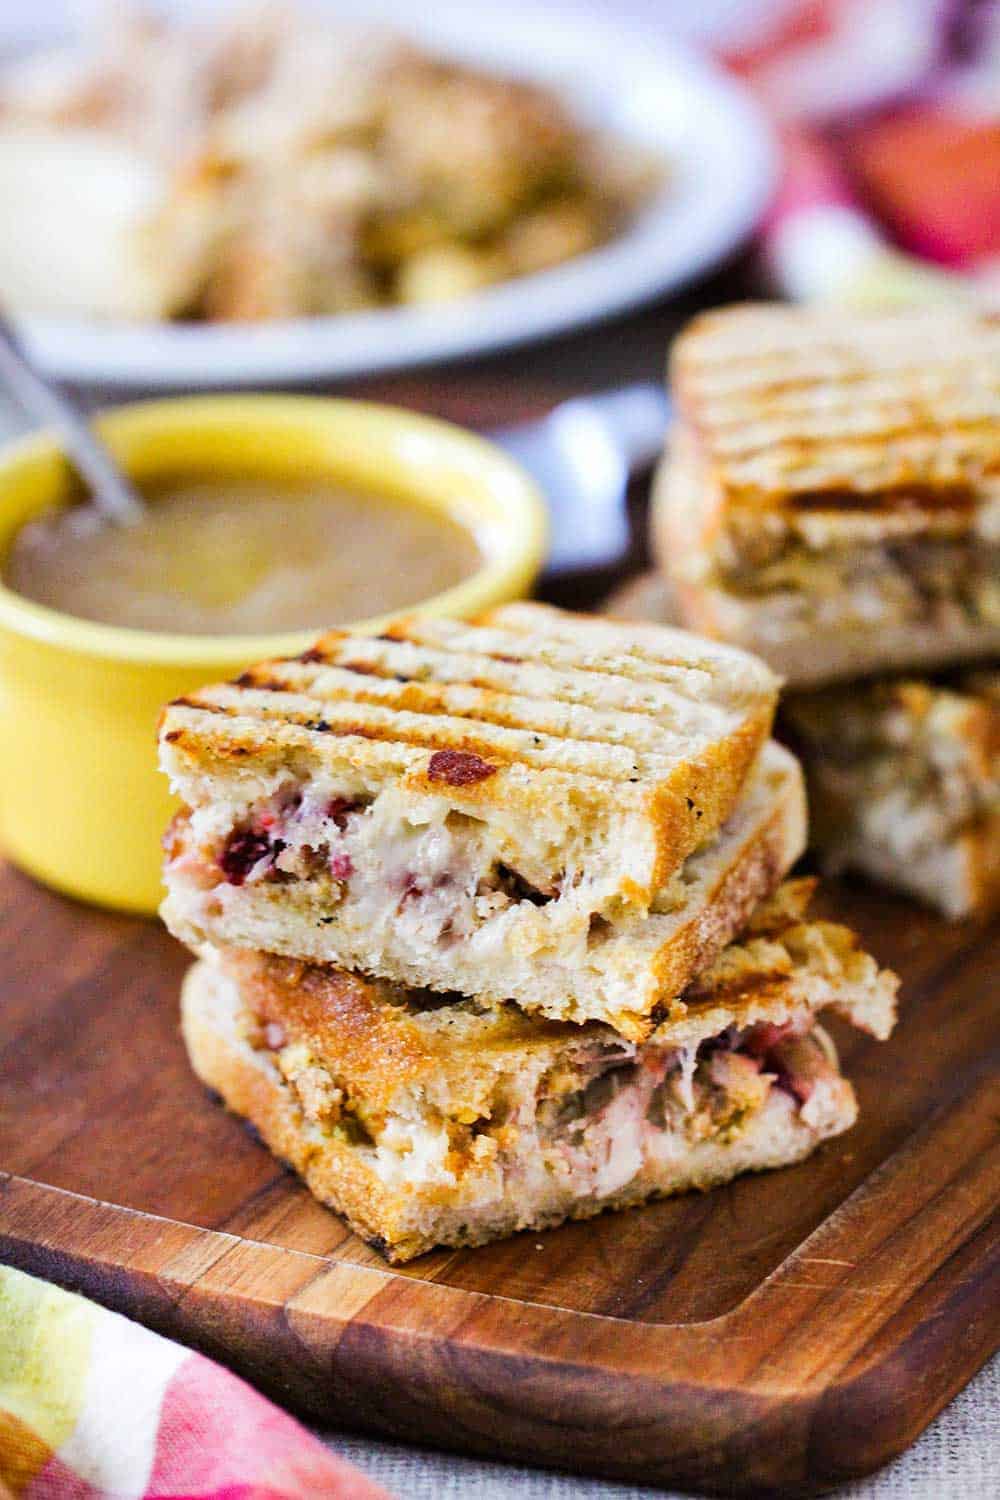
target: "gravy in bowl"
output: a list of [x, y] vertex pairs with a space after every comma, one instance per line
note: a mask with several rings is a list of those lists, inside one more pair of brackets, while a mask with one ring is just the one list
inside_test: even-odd
[[442, 511], [342, 488], [326, 482], [185, 477], [144, 486], [148, 515], [134, 528], [102, 523], [89, 508], [75, 506], [37, 519], [17, 533], [3, 572], [4, 584], [23, 597], [82, 619], [148, 631], [213, 636], [292, 632], [342, 624], [404, 609], [463, 582], [480, 568], [483, 559], [472, 532]]

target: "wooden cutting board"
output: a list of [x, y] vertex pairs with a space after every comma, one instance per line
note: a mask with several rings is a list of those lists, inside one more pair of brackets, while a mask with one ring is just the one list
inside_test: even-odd
[[863, 888], [830, 890], [824, 906], [852, 923], [904, 979], [902, 1024], [886, 1045], [836, 1027], [845, 1067], [861, 1095], [860, 1124], [801, 1166], [632, 1212], [472, 1251], [435, 1253], [394, 1272], [314, 1201], [192, 1078], [177, 1035], [177, 993], [186, 957], [159, 926], [84, 909], [0, 866], [0, 1257], [86, 1293], [230, 1364], [287, 1405], [327, 1422], [496, 1457], [695, 1489], [808, 1495], [870, 1470], [907, 1446], [1000, 1342], [1000, 1085], [997, 1064], [997, 928], [946, 924]]
[[[440, 1251], [394, 1271], [308, 1195], [192, 1077], [179, 1038], [176, 1001], [187, 957], [159, 925], [97, 912], [45, 892], [0, 862], [0, 1259], [82, 1291], [228, 1363], [285, 1405], [327, 1423], [524, 1463], [728, 1494], [811, 1494], [873, 1469], [909, 1444], [1000, 1343], [1000, 1084], [996, 990], [999, 928], [948, 925], [869, 889], [830, 888], [824, 910], [852, 923], [904, 980], [903, 1023], [883, 1045], [831, 1023], [863, 1110], [857, 1127], [800, 1166], [631, 1212], [471, 1251]], [[361, 392], [485, 428], [534, 416], [564, 392], [527, 385], [519, 355], [516, 379], [385, 380]], [[640, 485], [632, 495], [636, 529], [630, 557], [614, 571], [548, 583], [551, 601], [585, 609], [646, 561]], [[589, 339], [586, 369], [602, 384]]]

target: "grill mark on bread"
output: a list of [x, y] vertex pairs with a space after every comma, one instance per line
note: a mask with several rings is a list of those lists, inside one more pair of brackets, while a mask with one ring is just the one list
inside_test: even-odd
[[[271, 670], [272, 664], [265, 664], [261, 666], [251, 668], [241, 674], [236, 678], [230, 680], [227, 686], [239, 689], [255, 689], [261, 691], [271, 691], [278, 692], [284, 690], [284, 683], [278, 675]], [[202, 703], [201, 695], [195, 695], [196, 702]]]
[[[672, 630], [619, 626], [530, 604], [497, 610], [481, 625], [426, 620], [400, 621], [378, 637], [331, 631], [307, 658], [252, 666], [232, 683], [208, 687], [168, 711], [162, 727], [163, 765], [183, 794], [200, 809], [221, 795], [237, 804], [269, 795], [273, 779], [328, 782], [334, 795], [344, 786], [373, 800], [389, 789], [439, 811], [442, 804], [507, 824], [509, 849], [535, 848], [538, 820], [559, 820], [537, 860], [535, 885], [548, 888], [588, 837], [606, 838], [608, 849], [598, 900], [648, 905], [674, 869], [729, 818], [771, 728], [778, 681], [755, 657]], [[428, 774], [430, 760], [440, 752], [462, 753], [492, 767], [489, 777], [438, 780]], [[611, 829], [629, 825], [620, 850]]]
[[[930, 507], [965, 511], [979, 503], [979, 498], [971, 484], [933, 485], [901, 482], [895, 485], [868, 490], [852, 490], [832, 483], [830, 487], [798, 492], [794, 496], [794, 508], [799, 511], [830, 511], [849, 510], [892, 511], [911, 506], [916, 509]], [[734, 502], [739, 503], [741, 496], [751, 498], [761, 492], [756, 487], [732, 485], [731, 492]]]
[[223, 713], [227, 711], [200, 694], [179, 697], [170, 701], [167, 708], [187, 708], [206, 712]]
[[[674, 685], [680, 673], [691, 674], [690, 662], [644, 661], [636, 652], [622, 652], [610, 660], [582, 660], [568, 643], [555, 639], [526, 644], [517, 665], [539, 665], [586, 674], [588, 690], [599, 694], [603, 688], [602, 677], [626, 677], [639, 681], [657, 682], [667, 686]], [[482, 635], [477, 631], [478, 640], [470, 634], [469, 647], [460, 636], [453, 639], [437, 634], [445, 622], [434, 622], [439, 630], [415, 630], [413, 638], [418, 641], [426, 639], [440, 652], [446, 653], [476, 650], [488, 661], [510, 664], [508, 652], [496, 648], [492, 643], [498, 638], [505, 643], [507, 634], [486, 629]], [[404, 644], [402, 638], [397, 638], [395, 644]], [[476, 627], [466, 627], [471, 633]]]
[[[765, 411], [756, 413], [756, 431], [749, 415], [746, 424], [732, 430], [732, 435], [712, 426], [714, 453], [732, 466], [766, 452], [774, 459], [804, 455], [812, 458], [826, 450], [842, 452], [845, 447], [853, 449], [897, 443], [910, 438], [927, 444], [945, 435], [974, 437], [981, 433], [992, 438], [1000, 412], [999, 400], [998, 411], [970, 421], [946, 420], [944, 414], [927, 412], [921, 421], [893, 423], [883, 412], [879, 423], [877, 410], [867, 418], [872, 430], [866, 430], [850, 419], [837, 426], [828, 422], [822, 424], [801, 418], [771, 423], [771, 431]], [[988, 473], [993, 466], [993, 460], [987, 457], [984, 461]]]
[[[474, 653], [498, 662], [513, 653], [520, 658], [519, 664], [564, 668], [587, 676], [595, 693], [604, 694], [615, 677], [676, 688], [694, 701], [711, 688], [723, 702], [741, 701], [748, 693], [761, 688], [768, 674], [758, 660], [667, 626], [623, 626], [599, 617], [574, 615], [544, 605], [518, 604], [501, 607], [473, 625], [442, 619], [417, 619], [402, 623], [382, 639], [395, 644], [410, 642], [448, 653]], [[319, 644], [330, 649], [344, 634], [332, 632]]]
[[[696, 350], [680, 347], [676, 357], [692, 387], [711, 394], [737, 397], [746, 392], [767, 394], [801, 393], [814, 389], [820, 379], [827, 379], [848, 390], [854, 398], [861, 387], [878, 386], [889, 375], [895, 380], [907, 380], [923, 387], [928, 381], [926, 358], [904, 356], [897, 360], [884, 350], [876, 367], [855, 351], [824, 345], [820, 359], [814, 352], [775, 347], [741, 355], [734, 353], [719, 340], [719, 352], [711, 355], [703, 344]], [[954, 390], [956, 381], [972, 373], [987, 385], [997, 377], [987, 364], [1000, 350], [1000, 339], [995, 350], [983, 349], [941, 361], [937, 375], [940, 389]], [[705, 332], [696, 320], [683, 336], [705, 340]]]
[[[624, 683], [612, 674], [621, 654], [613, 648], [608, 664], [613, 712], [604, 708], [605, 674], [579, 668], [572, 632], [557, 652], [572, 659], [571, 670], [552, 670], [548, 665], [497, 663], [485, 652], [470, 658], [480, 668], [476, 685], [468, 682], [470, 656], [465, 646], [482, 638], [483, 630], [458, 626], [449, 634], [458, 654], [416, 646], [403, 631], [420, 634], [401, 624], [367, 661], [362, 658], [367, 638], [331, 632], [319, 662], [270, 662], [248, 670], [233, 684], [207, 689], [184, 700], [187, 707], [234, 719], [301, 726], [305, 730], [440, 749], [464, 749], [490, 760], [579, 773], [610, 781], [665, 781], [680, 764], [694, 765], [715, 746], [746, 733], [759, 740], [769, 724], [776, 682], [761, 665], [739, 654], [686, 643], [690, 638], [675, 632], [657, 633], [643, 649], [652, 656], [658, 641], [682, 640], [690, 654], [707, 664], [669, 672], [671, 682]], [[605, 652], [637, 634], [597, 632], [587, 623], [588, 633]], [[542, 610], [539, 622], [531, 606], [514, 616], [522, 628], [561, 619], [558, 612]], [[419, 680], [396, 670], [402, 652], [419, 671]], [[709, 669], [718, 662], [724, 666], [721, 682]], [[391, 652], [388, 660], [378, 660], [378, 650]]]
[[[719, 669], [727, 658], [706, 649], [708, 642], [693, 639], [685, 632], [675, 632], [669, 627], [622, 626], [606, 619], [578, 616], [548, 609], [542, 622], [536, 619], [537, 605], [515, 604], [494, 612], [490, 619], [499, 623], [504, 630], [514, 632], [526, 659], [538, 652], [544, 661], [549, 655], [572, 660], [577, 667], [587, 672], [621, 675], [676, 685], [677, 673], [686, 675], [692, 671], [692, 656], [701, 657], [694, 664], [696, 668]], [[581, 645], [579, 634], [593, 634], [593, 650]], [[540, 625], [546, 634], [538, 647], [531, 632]], [[675, 654], [667, 653], [667, 641], [675, 642]], [[745, 671], [750, 664], [745, 660], [742, 664]]]
[[358, 675], [380, 677], [385, 680], [403, 683], [410, 681], [409, 677], [403, 674], [380, 671], [374, 664], [355, 662], [339, 662], [338, 665], [341, 670]]
[[372, 689], [337, 678], [337, 673], [348, 673], [386, 682], [407, 684], [412, 694], [441, 695], [450, 689], [470, 688], [531, 702], [531, 714], [541, 706], [580, 707], [598, 713], [612, 709], [654, 720], [661, 728], [670, 712], [679, 718], [696, 708], [704, 719], [724, 722], [727, 705], [708, 702], [704, 690], [711, 687], [700, 673], [697, 681], [680, 687], [664, 684], [635, 684], [612, 679], [595, 691], [592, 675], [576, 670], [558, 670], [541, 663], [518, 663], [518, 672], [499, 657], [468, 652], [449, 653], [404, 642], [368, 646], [373, 654], [363, 662], [355, 655], [366, 643], [348, 637], [332, 644], [321, 667], [313, 673], [297, 662], [270, 663], [256, 670], [259, 678], [271, 674], [289, 690], [337, 688], [346, 695], [361, 696]]
[[[781, 397], [781, 420], [849, 415], [858, 418], [859, 394], [863, 394], [865, 410], [876, 410], [880, 405], [900, 409], [898, 380], [906, 379], [919, 394], [917, 398], [933, 408], [938, 419], [949, 398], [954, 395], [956, 373], [962, 374], [960, 367], [939, 369], [922, 366], [893, 371], [837, 373], [835, 385], [819, 388], [816, 372], [808, 377], [769, 379], [759, 373], [753, 383], [717, 385], [713, 377], [714, 370], [728, 367], [691, 367], [688, 372], [691, 380], [690, 400], [700, 394], [719, 400], [724, 395], [726, 404], [718, 406], [713, 415], [713, 426], [718, 432], [738, 431], [770, 401]], [[978, 369], [982, 378], [982, 359], [969, 363], [970, 371]], [[995, 388], [1000, 393], [999, 373], [995, 380]]]
[[887, 510], [896, 505], [972, 507], [995, 496], [995, 479], [1000, 470], [1000, 333], [972, 311], [832, 316], [820, 310], [763, 306], [729, 309], [697, 319], [674, 346], [670, 370], [684, 420], [697, 437], [724, 504], [802, 507], [833, 503], [846, 509], [864, 503], [860, 496], [876, 497]]
[[[311, 734], [329, 735], [341, 738], [358, 738], [390, 744], [397, 743], [412, 748], [432, 749], [445, 736], [435, 729], [428, 728], [423, 734], [416, 731], [408, 735], [401, 732], [398, 720], [391, 723], [369, 723], [351, 718], [338, 721], [315, 717], [306, 710], [294, 710], [285, 706], [270, 708], [255, 705], [263, 722], [277, 718], [281, 724], [301, 728]], [[230, 705], [183, 705], [196, 710], [204, 707], [208, 712], [232, 721], [246, 721], [249, 745], [237, 740], [222, 741], [217, 730], [213, 733], [213, 754], [246, 755], [260, 745], [260, 725], [246, 716], [246, 704], [239, 702]], [[484, 757], [490, 755], [508, 762], [514, 759], [503, 747], [468, 735], [451, 737], [446, 750]], [[196, 727], [192, 726], [186, 737], [183, 730], [170, 731], [175, 741], [196, 738]]]
[[[203, 706], [213, 715], [212, 754], [245, 754], [266, 742], [261, 736], [270, 723], [343, 738], [357, 738], [416, 749], [464, 751], [508, 765], [520, 763], [538, 771], [553, 769], [593, 780], [616, 783], [652, 782], [669, 777], [671, 768], [664, 758], [636, 755], [626, 746], [568, 739], [490, 724], [491, 738], [476, 736], [476, 720], [446, 715], [425, 715], [387, 709], [378, 704], [362, 705], [352, 701], [304, 700], [299, 708], [290, 706], [285, 695], [276, 695], [280, 702], [249, 702], [241, 696], [228, 703], [184, 705], [196, 713]], [[354, 717], [357, 708], [369, 706], [372, 718]], [[591, 749], [602, 751], [603, 764], [594, 764]], [[197, 737], [197, 724], [188, 727], [187, 738], [193, 742]], [[227, 741], [220, 719], [234, 731]], [[330, 718], [317, 717], [321, 708]], [[559, 753], [559, 763], [553, 760], [554, 751]]]
[[[397, 674], [366, 673], [360, 685], [341, 666], [332, 664], [313, 675], [292, 664], [283, 670], [262, 672], [243, 687], [257, 693], [284, 695], [280, 704], [246, 698], [266, 716], [298, 717], [295, 703], [309, 704], [314, 716], [323, 716], [330, 704], [341, 706], [353, 702], [425, 717], [458, 718], [518, 732], [542, 733], [545, 737], [599, 747], [627, 748], [651, 756], [666, 754], [672, 742], [681, 748], [679, 731], [649, 714], [610, 713], [581, 704], [538, 700], [467, 682], [444, 683], [400, 679]], [[695, 737], [689, 727], [682, 744], [691, 755], [715, 733], [724, 732], [732, 717], [705, 704], [701, 707], [702, 733]]]

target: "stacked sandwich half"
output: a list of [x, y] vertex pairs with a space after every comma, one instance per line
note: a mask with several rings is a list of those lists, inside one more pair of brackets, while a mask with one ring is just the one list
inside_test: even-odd
[[807, 919], [808, 883], [783, 880], [805, 844], [804, 788], [796, 759], [769, 740], [778, 682], [753, 656], [662, 627], [622, 627], [529, 604], [498, 610], [477, 624], [408, 619], [377, 638], [333, 632], [297, 660], [271, 662], [171, 705], [161, 720], [161, 761], [186, 806], [167, 834], [165, 921], [200, 957], [185, 983], [183, 1029], [196, 1072], [369, 1241], [400, 1262], [438, 1244], [471, 1244], [797, 1160], [853, 1122], [856, 1102], [816, 1016], [827, 1007], [881, 1038], [893, 1025], [895, 984], [840, 926]]
[[646, 584], [625, 603], [625, 612], [665, 618], [760, 653], [788, 682], [785, 725], [808, 770], [815, 840], [832, 865], [853, 867], [926, 898], [953, 916], [1000, 907], [1000, 480], [1000, 321], [959, 309], [853, 314], [840, 310], [762, 305], [725, 309], [697, 318], [672, 350], [671, 375], [678, 419], [658, 485], [653, 537], [664, 578]]

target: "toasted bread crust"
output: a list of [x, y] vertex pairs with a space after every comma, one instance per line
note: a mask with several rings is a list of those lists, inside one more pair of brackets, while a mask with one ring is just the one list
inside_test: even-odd
[[[655, 476], [651, 525], [654, 551], [665, 574], [662, 597], [654, 600], [658, 618], [675, 618], [699, 633], [739, 645], [766, 660], [791, 689], [821, 686], [860, 675], [906, 669], [936, 669], [967, 661], [988, 660], [1000, 651], [1000, 621], [970, 618], [962, 607], [934, 610], [915, 593], [904, 608], [889, 594], [879, 614], [873, 618], [871, 590], [863, 588], [856, 603], [846, 583], [837, 590], [835, 618], [820, 624], [810, 613], [774, 612], [771, 594], [740, 591], [717, 566], [717, 551], [729, 514], [719, 488], [695, 458], [692, 433], [682, 428], [673, 435], [671, 450]], [[913, 512], [899, 512], [886, 524], [891, 542], [901, 522], [913, 530]], [[929, 537], [942, 520], [942, 512], [924, 512], [920, 525]], [[880, 542], [877, 528], [868, 541], [858, 540], [859, 554], [869, 545], [877, 552]], [[809, 604], [808, 588], [803, 586], [802, 599]], [[837, 527], [826, 527], [832, 540]]]
[[[312, 965], [250, 950], [228, 949], [213, 952], [213, 960], [237, 985], [246, 1005], [264, 1022], [276, 1022], [291, 1040], [302, 1041], [375, 1111], [390, 1110], [402, 1091], [452, 1093], [466, 1106], [477, 1090], [469, 1074], [519, 1066], [539, 1053], [551, 1062], [568, 1046], [615, 1043], [616, 1033], [599, 1023], [575, 1024], [530, 1018], [512, 1004], [485, 1011], [459, 996], [434, 996], [373, 980], [330, 965]], [[779, 1023], [796, 1011], [833, 1006], [858, 1027], [884, 1039], [895, 1020], [896, 976], [877, 967], [850, 928], [806, 917], [815, 881], [790, 880], [759, 906], [745, 930], [696, 978], [647, 1039], [658, 1047], [683, 1046], [763, 1021]]]
[[476, 1093], [476, 1071], [485, 1057], [491, 1065], [506, 1056], [551, 1051], [576, 1035], [576, 1029], [563, 1023], [530, 1018], [513, 1005], [483, 1012], [459, 996], [435, 996], [374, 980], [332, 965], [318, 965], [249, 950], [227, 949], [216, 954], [221, 969], [237, 983], [247, 1006], [264, 1021], [277, 1023], [295, 1040], [302, 1040], [377, 1111], [388, 1110], [403, 1089], [418, 1089], [429, 1081], [447, 1082], [467, 1100]]
[[[804, 848], [807, 834], [807, 813], [804, 801], [795, 800], [791, 809], [788, 804], [776, 806], [743, 858], [724, 871], [704, 902], [677, 934], [673, 942], [657, 954], [654, 967], [655, 1012], [676, 1015], [678, 1008], [672, 997], [680, 995], [690, 978], [705, 970], [725, 946], [749, 923], [760, 904], [772, 895], [797, 858], [791, 851]], [[641, 1015], [629, 1018], [622, 1034], [643, 1035], [648, 1028]], [[621, 1028], [622, 1018], [618, 1014], [615, 1021]]]
[[673, 391], [683, 421], [708, 472], [707, 514], [732, 506], [803, 509], [818, 503], [827, 508], [972, 507], [997, 494], [995, 477], [1000, 469], [1000, 325], [991, 317], [964, 309], [914, 309], [872, 314], [771, 304], [746, 305], [714, 310], [697, 317], [673, 345], [670, 368]]
[[[581, 1200], [553, 1192], [545, 1203], [525, 1202], [522, 1195], [507, 1193], [501, 1201], [478, 1206], [461, 1201], [455, 1204], [385, 1187], [353, 1147], [328, 1137], [319, 1142], [304, 1131], [300, 1112], [289, 1090], [273, 1071], [265, 1069], [248, 1057], [231, 1032], [223, 1032], [205, 1016], [198, 994], [187, 990], [183, 1027], [186, 1046], [195, 1073], [234, 1113], [250, 1122], [266, 1147], [300, 1175], [316, 1199], [345, 1218], [350, 1228], [392, 1264], [404, 1264], [440, 1245], [473, 1247], [528, 1229], [539, 1232], [571, 1219], [583, 1219], [691, 1190], [708, 1190], [748, 1171], [768, 1170], [798, 1162], [815, 1150], [822, 1136], [797, 1121], [781, 1121], [782, 1128], [749, 1129], [738, 1149], [722, 1146], [695, 1165], [675, 1170], [662, 1184], [646, 1174], [605, 1198]], [[825, 1137], [849, 1130], [857, 1115], [852, 1092], [845, 1081], [840, 1117], [824, 1130]]]
[[[532, 1125], [525, 1140], [514, 1122], [560, 1087], [573, 1097], [597, 1058], [604, 1069], [628, 1064], [632, 1079], [644, 1077], [657, 1056], [716, 1036], [728, 1026], [808, 1027], [811, 1013], [825, 1005], [839, 1006], [865, 1023], [891, 1009], [894, 985], [841, 928], [803, 921], [811, 883], [796, 881], [763, 909], [746, 935], [692, 994], [683, 1017], [660, 1027], [647, 1059], [605, 1027], [530, 1022], [512, 1007], [483, 1015], [460, 999], [425, 1012], [422, 997], [393, 994], [369, 981], [247, 952], [217, 954], [194, 967], [184, 985], [182, 1028], [195, 1070], [238, 1113], [250, 1119], [269, 1146], [301, 1173], [316, 1196], [345, 1214], [354, 1229], [394, 1261], [404, 1261], [438, 1243], [475, 1244], [528, 1227], [538, 1228], [694, 1187], [706, 1188], [737, 1174], [799, 1160], [823, 1138], [850, 1126], [856, 1109], [850, 1087], [828, 1067], [829, 1090], [818, 1112], [800, 1114], [789, 1098], [761, 1089], [740, 1126], [704, 1138], [695, 1134], [685, 1155], [651, 1156], [608, 1183], [534, 1169]], [[336, 1087], [337, 1110], [317, 1113], [308, 1079], [319, 1072]], [[423, 1130], [440, 1139], [443, 1171], [425, 1169], [414, 1152]], [[383, 1152], [394, 1153], [401, 1124], [408, 1144], [387, 1171]], [[261, 1040], [240, 1032], [240, 1016], [250, 1018]]]
[[646, 905], [681, 861], [725, 821], [771, 728], [778, 680], [754, 659], [673, 631], [617, 630], [603, 622], [528, 605], [499, 610], [475, 626], [443, 621], [401, 621], [376, 639], [332, 631], [298, 661], [263, 663], [234, 682], [204, 689], [167, 707], [160, 725], [161, 762], [190, 806], [210, 799], [219, 783], [267, 782], [285, 768], [295, 775], [325, 775], [372, 794], [390, 783], [414, 800], [434, 796], [468, 817], [500, 816], [514, 849], [542, 824], [551, 830], [552, 878], [557, 878], [571, 831], [590, 824], [612, 858], [616, 832], [631, 818], [628, 863], [611, 894]]
[[588, 925], [569, 946], [559, 947], [561, 928], [548, 919], [555, 906], [521, 909], [502, 916], [502, 926], [454, 945], [425, 945], [416, 957], [397, 924], [376, 929], [330, 901], [328, 889], [310, 882], [246, 885], [238, 889], [190, 888], [182, 873], [188, 863], [184, 820], [175, 827], [170, 853], [179, 863], [168, 867], [168, 897], [162, 915], [173, 933], [194, 948], [206, 940], [223, 947], [259, 948], [312, 962], [332, 962], [410, 985], [426, 984], [439, 991], [460, 991], [489, 1006], [514, 998], [525, 1010], [555, 1019], [604, 1019], [625, 1035], [640, 1040], [652, 1030], [654, 1011], [674, 1002], [693, 974], [742, 928], [759, 902], [771, 892], [805, 848], [806, 810], [801, 772], [789, 753], [770, 743], [766, 748], [746, 794], [721, 836], [685, 865], [683, 900], [675, 909], [606, 924], [593, 936]]

